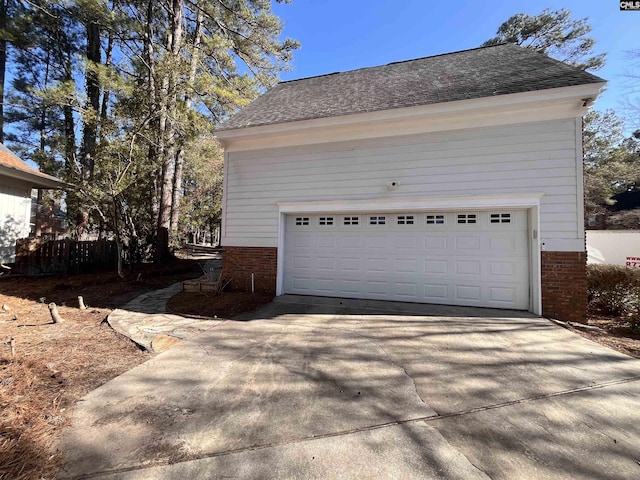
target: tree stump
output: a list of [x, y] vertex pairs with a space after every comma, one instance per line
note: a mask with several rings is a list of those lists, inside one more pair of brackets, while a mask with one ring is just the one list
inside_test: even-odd
[[64, 323], [64, 318], [59, 314], [56, 303], [51, 302], [53, 303], [49, 303], [48, 307], [50, 311], [51, 317], [54, 324], [60, 323]]

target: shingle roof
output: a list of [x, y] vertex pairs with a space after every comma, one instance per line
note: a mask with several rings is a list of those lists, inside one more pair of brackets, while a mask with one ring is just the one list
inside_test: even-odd
[[220, 130], [228, 130], [265, 125], [401, 108], [548, 89], [553, 88], [604, 82], [601, 78], [528, 49], [511, 44], [503, 44], [495, 46], [486, 47], [406, 61], [379, 66], [279, 83], [221, 125]]
[[62, 188], [68, 186], [63, 181], [55, 177], [43, 173], [29, 166], [8, 149], [4, 144], [0, 143], [0, 174], [14, 178], [18, 178], [29, 181], [35, 188]]

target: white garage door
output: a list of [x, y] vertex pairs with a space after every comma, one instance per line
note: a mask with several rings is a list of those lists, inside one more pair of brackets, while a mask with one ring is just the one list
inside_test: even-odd
[[370, 213], [309, 215], [287, 215], [284, 262], [284, 292], [294, 294], [373, 299], [517, 309], [529, 309], [529, 285], [527, 211], [480, 211], [421, 213]]

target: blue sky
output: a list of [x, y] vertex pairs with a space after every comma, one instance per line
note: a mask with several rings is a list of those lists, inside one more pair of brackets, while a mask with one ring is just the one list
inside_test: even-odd
[[596, 40], [595, 52], [607, 52], [607, 65], [594, 73], [608, 80], [607, 90], [599, 97], [595, 107], [600, 110], [612, 108], [623, 116], [622, 102], [630, 81], [622, 76], [632, 68], [627, 51], [640, 49], [640, 12], [620, 12], [618, 0], [546, 1], [467, 0], [447, 1], [421, 0], [292, 0], [291, 4], [275, 4], [274, 11], [285, 23], [283, 35], [301, 41], [301, 48], [294, 54], [293, 71], [284, 73], [280, 78], [287, 80], [347, 70], [473, 48], [493, 36], [501, 23], [515, 13], [523, 12], [535, 15], [547, 7], [554, 10], [564, 8], [570, 11], [575, 19], [587, 17], [592, 28], [591, 36]]

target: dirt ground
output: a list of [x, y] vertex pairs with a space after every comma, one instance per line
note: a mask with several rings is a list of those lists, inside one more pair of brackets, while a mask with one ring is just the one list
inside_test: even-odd
[[[111, 309], [146, 291], [166, 286], [178, 281], [199, 276], [202, 272], [198, 264], [192, 261], [177, 260], [159, 266], [141, 265], [123, 279], [111, 272], [34, 278], [16, 277], [0, 277], [0, 479], [51, 479], [58, 464], [58, 457], [52, 448], [61, 430], [68, 422], [67, 414], [73, 403], [90, 391], [116, 376], [147, 360], [151, 355], [141, 351], [131, 342], [112, 331], [104, 321]], [[47, 304], [55, 301], [65, 322], [53, 325]], [[82, 295], [89, 309], [83, 311], [78, 308], [78, 295]], [[15, 357], [11, 354], [10, 338], [14, 339]]]
[[631, 328], [631, 324], [623, 319], [615, 318], [609, 318], [601, 316], [589, 316], [587, 325], [600, 328], [600, 331], [584, 330], [577, 328], [570, 328], [575, 332], [591, 340], [606, 346], [612, 349], [636, 358], [640, 358], [640, 332], [635, 331]]
[[[68, 414], [74, 403], [87, 393], [120, 374], [149, 359], [151, 355], [138, 349], [131, 341], [114, 333], [104, 321], [113, 308], [120, 306], [141, 293], [200, 275], [202, 271], [196, 262], [184, 260], [177, 260], [161, 266], [143, 265], [121, 280], [115, 273], [103, 273], [33, 278], [15, 277], [0, 277], [0, 480], [52, 479], [59, 464], [59, 458], [53, 447], [62, 430], [68, 423]], [[181, 292], [169, 301], [168, 309], [174, 313], [193, 316], [229, 318], [254, 309], [272, 299], [271, 295], [227, 292], [217, 295], [203, 293]], [[603, 329], [599, 332], [574, 329], [579, 334], [629, 355], [640, 357], [640, 335], [632, 331], [624, 321], [599, 317], [590, 319], [589, 324]], [[53, 325], [47, 305], [55, 301], [65, 322]], [[78, 308], [78, 295], [82, 295], [89, 309], [83, 310]], [[10, 338], [14, 339], [15, 356], [11, 351]]]

